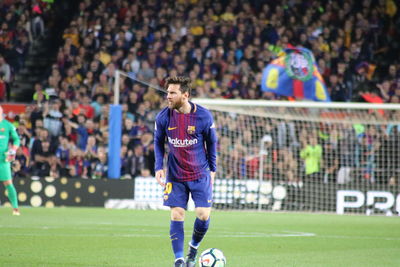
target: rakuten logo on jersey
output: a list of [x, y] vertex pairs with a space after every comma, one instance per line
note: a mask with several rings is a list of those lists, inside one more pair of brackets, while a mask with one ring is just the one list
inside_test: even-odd
[[172, 139], [171, 137], [168, 137], [168, 142], [174, 146], [175, 147], [186, 147], [191, 146], [198, 143], [198, 140], [196, 139], [184, 139], [184, 140], [176, 138]]

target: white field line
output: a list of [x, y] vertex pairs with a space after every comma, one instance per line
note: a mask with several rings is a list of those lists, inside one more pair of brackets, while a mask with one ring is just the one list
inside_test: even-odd
[[[105, 231], [110, 230], [110, 228], [78, 226], [80, 227], [56, 227], [48, 226], [32, 227], [12, 226], [0, 225], [0, 229], [32, 229], [37, 232], [19, 233], [0, 232], [0, 236], [45, 236], [49, 235], [54, 236], [100, 236], [108, 237], [106, 236], [115, 237], [165, 237], [168, 232], [160, 229], [142, 229], [135, 227], [128, 229], [123, 229], [118, 233], [116, 233], [114, 228], [114, 233], [106, 234], [99, 234], [98, 231], [105, 230]], [[224, 238], [230, 237], [235, 238], [263, 238], [286, 237], [312, 237], [317, 235], [313, 233], [286, 231], [272, 233], [252, 232], [235, 232], [233, 233], [229, 231], [219, 231], [212, 234], [213, 237]], [[73, 230], [75, 233], [63, 234], [52, 231], [61, 229], [66, 230]], [[76, 230], [95, 231], [98, 233], [77, 233]], [[187, 235], [191, 233], [191, 231], [186, 231]]]
[[[36, 232], [22, 233], [11, 233], [3, 231], [0, 231], [0, 236], [48, 236], [71, 237], [117, 237], [126, 238], [137, 237], [159, 237], [161, 238], [167, 236], [167, 231], [156, 227], [156, 229], [144, 229], [137, 225], [125, 225], [128, 226], [132, 226], [132, 228], [126, 229], [120, 229], [119, 233], [115, 232], [118, 228], [113, 229], [114, 233], [106, 234], [102, 234], [97, 232], [104, 230], [106, 231], [111, 229], [106, 227], [75, 226], [66, 227], [44, 226], [39, 226], [35, 227], [29, 226], [25, 227], [21, 226], [0, 225], [0, 229], [5, 230], [10, 229], [24, 229], [28, 230], [32, 229]], [[400, 238], [379, 236], [358, 236], [336, 235], [326, 235], [307, 232], [285, 231], [265, 233], [261, 232], [233, 232], [225, 230], [223, 231], [212, 232], [212, 236], [216, 238], [274, 238], [297, 237], [312, 237], [330, 239], [354, 239], [377, 240], [400, 241]], [[59, 229], [75, 231], [72, 233], [65, 234], [54, 232], [54, 230], [61, 230]], [[88, 231], [96, 231], [96, 233], [87, 233], [89, 232], [82, 233], [76, 232], [77, 230]], [[185, 231], [185, 234], [191, 234], [191, 231]]]
[[[213, 238], [274, 238], [297, 237], [311, 237], [328, 239], [332, 239], [371, 240], [399, 241], [400, 241], [400, 238], [380, 237], [354, 236], [340, 236], [318, 235], [311, 233], [284, 234], [279, 233], [271, 234], [261, 234], [250, 233], [246, 234], [212, 234]], [[49, 233], [44, 232], [40, 233], [0, 233], [0, 236], [15, 236], [52, 237], [69, 237], [73, 238], [80, 237], [97, 237], [120, 238], [133, 238], [137, 237], [160, 238], [167, 238], [168, 234], [165, 233], [161, 234], [140, 233], [134, 234], [91, 234], [83, 233], [85, 234], [75, 233], [67, 234], [53, 233]], [[185, 233], [189, 235], [189, 232]]]
[[[0, 233], [0, 236], [34, 236], [38, 237], [43, 236], [66, 237], [118, 237], [122, 238], [127, 237], [129, 238], [134, 237], [155, 237], [160, 238], [167, 237], [167, 234], [136, 233], [132, 234], [95, 234], [91, 234], [83, 233], [85, 234], [76, 233], [66, 234], [52, 233], [48, 233], [45, 232], [41, 233]], [[250, 233], [248, 234], [213, 234], [214, 238], [265, 238], [288, 237], [307, 237], [314, 236], [314, 234], [310, 233], [286, 234], [260, 234]]]

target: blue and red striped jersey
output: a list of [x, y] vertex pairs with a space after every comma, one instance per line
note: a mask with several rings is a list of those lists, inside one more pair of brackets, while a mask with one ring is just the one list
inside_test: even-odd
[[155, 155], [155, 171], [163, 169], [163, 161], [165, 150], [165, 143], [167, 140], [169, 149], [167, 167], [167, 179], [175, 181], [192, 181], [216, 171], [216, 157], [217, 137], [212, 115], [208, 109], [190, 102], [192, 108], [190, 113], [186, 114], [178, 113], [175, 109], [165, 108], [158, 114], [156, 118], [154, 135]]

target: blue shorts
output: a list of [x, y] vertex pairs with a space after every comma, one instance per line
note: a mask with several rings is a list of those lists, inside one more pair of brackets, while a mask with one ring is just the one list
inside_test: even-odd
[[191, 193], [192, 198], [195, 204], [195, 207], [211, 207], [213, 202], [212, 195], [212, 184], [210, 175], [206, 175], [208, 176], [192, 181], [185, 182], [171, 181], [167, 181], [164, 192], [164, 206], [176, 207], [180, 207], [186, 209], [189, 198], [189, 193]]

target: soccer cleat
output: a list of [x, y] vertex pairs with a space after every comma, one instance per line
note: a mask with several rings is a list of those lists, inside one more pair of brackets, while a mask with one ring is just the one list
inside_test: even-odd
[[186, 267], [194, 267], [196, 264], [196, 258], [197, 252], [197, 248], [192, 247], [189, 242], [189, 251], [186, 260]]
[[20, 209], [17, 208], [13, 209], [12, 215], [16, 216], [20, 216], [21, 215], [19, 210]]
[[178, 267], [185, 267], [185, 261], [184, 260], [180, 258], [181, 259], [179, 259], [175, 261], [175, 265], [173, 266]]

